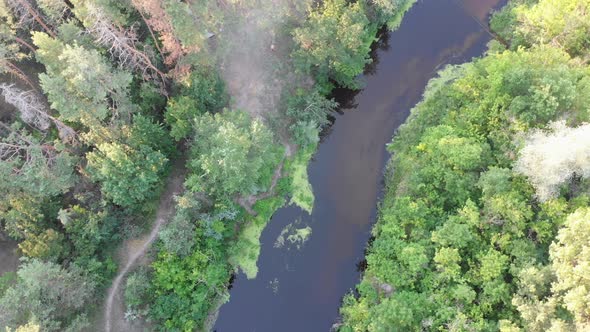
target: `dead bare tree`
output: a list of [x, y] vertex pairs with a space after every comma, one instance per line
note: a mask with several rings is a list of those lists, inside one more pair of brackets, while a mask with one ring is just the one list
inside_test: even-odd
[[58, 26], [62, 23], [72, 18], [72, 14], [71, 9], [74, 6], [67, 0], [35, 0], [38, 6], [41, 10], [52, 23], [54, 26]]
[[51, 169], [55, 165], [55, 160], [58, 154], [55, 148], [51, 145], [34, 142], [11, 127], [1, 122], [0, 123], [0, 128], [6, 138], [0, 141], [0, 160], [6, 162], [14, 162], [16, 166], [12, 169], [15, 174], [19, 174], [25, 169], [36, 164], [43, 164], [47, 169]]
[[[162, 7], [160, 0], [131, 0], [132, 4], [138, 11], [144, 20], [154, 39], [155, 39], [153, 31], [156, 31], [160, 36], [160, 40], [164, 49], [164, 63], [169, 66], [173, 65], [186, 53], [181, 43], [175, 35], [173, 27], [171, 24], [171, 18]], [[157, 40], [155, 40], [156, 44], [157, 46]]]
[[[14, 21], [14, 17], [8, 13], [4, 13], [0, 19], [0, 73], [8, 73], [18, 78], [33, 88], [36, 89], [33, 83], [27, 76], [16, 64], [20, 61], [27, 58], [35, 52], [35, 48], [26, 41], [18, 36], [17, 31], [18, 26]], [[21, 51], [26, 48], [26, 51]]]
[[46, 23], [41, 13], [37, 10], [35, 6], [27, 0], [10, 0], [6, 3], [12, 11], [14, 15], [18, 20], [17, 24], [20, 28], [29, 27], [33, 26], [35, 22], [40, 25], [45, 32], [54, 38], [56, 38], [56, 35], [52, 28]]
[[72, 144], [77, 142], [77, 135], [74, 129], [70, 127], [51, 115], [48, 109], [40, 99], [36, 93], [32, 91], [22, 91], [13, 84], [3, 84], [0, 84], [0, 93], [4, 98], [7, 103], [13, 105], [19, 113], [22, 120], [26, 123], [40, 130], [45, 131], [50, 127], [52, 122], [58, 130], [60, 138], [65, 142]]
[[33, 46], [21, 38], [14, 36], [14, 41], [15, 41], [22, 46], [26, 48], [27, 48], [33, 55], [36, 50]]
[[107, 48], [109, 52], [118, 62], [120, 66], [140, 73], [145, 80], [154, 80], [165, 86], [166, 82], [166, 75], [154, 65], [148, 55], [137, 48], [137, 35], [133, 29], [126, 29], [114, 25], [99, 8], [92, 5], [88, 5], [90, 20], [93, 24], [87, 28], [89, 33], [94, 36], [96, 43]]
[[33, 83], [25, 73], [16, 65], [9, 60], [7, 59], [0, 59], [0, 72], [6, 72], [19, 79], [35, 90], [37, 90], [34, 84]]

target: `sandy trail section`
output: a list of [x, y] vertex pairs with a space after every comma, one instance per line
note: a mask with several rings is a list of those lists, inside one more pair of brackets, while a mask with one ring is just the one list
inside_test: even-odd
[[174, 196], [182, 193], [184, 180], [187, 173], [184, 158], [180, 158], [174, 162], [173, 166], [164, 191], [162, 193], [159, 203], [156, 215], [156, 219], [151, 228], [150, 232], [137, 238], [129, 239], [123, 242], [118, 252], [119, 262], [119, 271], [108, 291], [106, 301], [104, 305], [104, 322], [103, 326], [105, 332], [138, 331], [143, 331], [145, 328], [139, 323], [132, 323], [125, 320], [124, 316], [125, 310], [122, 284], [127, 274], [136, 266], [146, 262], [141, 262], [141, 259], [156, 239], [161, 228], [165, 224], [173, 217], [175, 210]]

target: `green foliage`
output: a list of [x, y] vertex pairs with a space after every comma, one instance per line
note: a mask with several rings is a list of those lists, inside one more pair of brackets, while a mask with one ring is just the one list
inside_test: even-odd
[[0, 277], [0, 298], [3, 297], [7, 289], [9, 289], [11, 285], [13, 285], [16, 281], [17, 279], [16, 274], [17, 273], [8, 271], [9, 272], [4, 272]]
[[119, 26], [123, 26], [128, 23], [129, 18], [129, 14], [132, 10], [130, 2], [123, 2], [115, 0], [95, 0], [91, 1], [83, 0], [71, 0], [71, 2], [74, 6], [74, 13], [77, 17], [87, 27], [91, 25], [92, 18], [90, 16], [89, 11], [90, 7], [99, 9], [110, 21]]
[[105, 143], [97, 145], [97, 150], [88, 154], [88, 171], [93, 179], [101, 182], [104, 195], [116, 204], [127, 208], [131, 208], [151, 197], [159, 181], [167, 162], [165, 155], [158, 151], [153, 150], [147, 146], [143, 145], [136, 149], [126, 145], [115, 143]]
[[57, 331], [65, 329], [72, 322], [79, 324], [73, 317], [81, 312], [94, 292], [94, 284], [84, 276], [83, 272], [73, 267], [67, 270], [54, 263], [45, 263], [38, 260], [30, 260], [23, 263], [18, 270], [18, 280], [14, 285], [7, 289], [4, 295], [0, 300], [0, 326], [15, 328], [28, 322], [34, 318], [44, 331]]
[[305, 147], [309, 145], [316, 145], [319, 141], [318, 132], [329, 123], [327, 116], [336, 109], [338, 105], [333, 99], [330, 100], [321, 95], [318, 90], [307, 91], [300, 88], [294, 95], [289, 97], [287, 104], [286, 115], [292, 119], [293, 123], [289, 128], [293, 141], [301, 147]]
[[179, 96], [169, 101], [167, 106], [167, 110], [165, 114], [167, 123], [171, 126], [171, 136], [177, 141], [187, 137], [192, 133], [194, 119], [202, 113], [199, 109], [194, 100], [187, 96]]
[[148, 301], [149, 297], [150, 283], [149, 275], [145, 269], [140, 269], [128, 275], [126, 282], [124, 292], [125, 304], [127, 309], [126, 313], [127, 315], [142, 316], [144, 312], [143, 307]]
[[134, 207], [152, 197], [157, 186], [166, 169], [168, 161], [167, 155], [172, 153], [171, 141], [167, 134], [159, 124], [153, 123], [151, 119], [137, 114], [133, 119], [133, 124], [129, 127], [123, 127], [125, 143], [114, 142], [98, 144], [95, 150], [87, 154], [88, 165], [87, 169], [92, 179], [102, 183], [101, 192], [115, 204], [128, 208]]
[[587, 314], [590, 309], [590, 303], [588, 302], [590, 285], [590, 275], [588, 270], [590, 265], [590, 258], [588, 244], [590, 241], [590, 209], [586, 208], [579, 209], [567, 218], [564, 228], [560, 230], [555, 242], [550, 249], [550, 255], [552, 262], [552, 267], [558, 280], [552, 286], [552, 291], [563, 294], [563, 304], [574, 317], [575, 326], [578, 331], [586, 330], [590, 328], [590, 320]]
[[[33, 40], [38, 49], [36, 56], [39, 62], [45, 65], [47, 72], [39, 75], [40, 83], [43, 90], [47, 95], [52, 108], [58, 111], [62, 120], [79, 122], [88, 127], [97, 126], [108, 117], [114, 115], [125, 116], [135, 110], [129, 99], [127, 88], [132, 78], [129, 73], [114, 69], [98, 51], [79, 46], [66, 44], [43, 33], [35, 32], [33, 36]], [[115, 111], [109, 104], [107, 98], [112, 99], [113, 104], [117, 106]]]
[[48, 17], [54, 22], [62, 21], [64, 13], [68, 10], [66, 3], [58, 0], [37, 0], [38, 5], [44, 14]]
[[[421, 331], [420, 326], [427, 313], [428, 305], [428, 301], [424, 295], [411, 292], [399, 292], [388, 298], [383, 301], [380, 306], [376, 308], [375, 314], [376, 320], [370, 323], [368, 327], [370, 331]], [[396, 327], [392, 329], [393, 325]]]
[[294, 39], [299, 48], [294, 53], [295, 60], [298, 68], [307, 73], [313, 73], [320, 85], [325, 86], [329, 84], [328, 80], [332, 79], [340, 85], [350, 88], [358, 88], [356, 76], [362, 73], [365, 65], [370, 62], [369, 52], [376, 30], [364, 13], [363, 2], [348, 3], [343, 0], [329, 0], [323, 2], [316, 8], [310, 8], [309, 16], [303, 26], [294, 30]]
[[198, 215], [199, 204], [189, 193], [177, 199], [177, 212], [171, 221], [164, 228], [159, 235], [165, 250], [181, 257], [189, 255], [195, 245], [195, 239], [196, 229], [195, 220]]
[[296, 68], [307, 74], [312, 74], [322, 92], [329, 92], [332, 87], [331, 80], [343, 87], [355, 89], [360, 86], [356, 76], [361, 74], [366, 64], [371, 62], [369, 55], [370, 49], [378, 29], [384, 25], [388, 25], [390, 29], [395, 29], [399, 24], [403, 15], [413, 4], [416, 0], [388, 0], [348, 2], [343, 0], [330, 0], [309, 6], [308, 11], [308, 17], [301, 27], [294, 29], [292, 33], [297, 47], [293, 54]]
[[192, 72], [189, 78], [180, 89], [179, 93], [169, 101], [165, 115], [166, 121], [171, 127], [171, 135], [174, 139], [179, 140], [186, 138], [193, 132], [193, 124], [196, 118], [206, 112], [215, 113], [228, 103], [224, 83], [215, 70], [200, 70]]
[[196, 119], [194, 124], [195, 136], [192, 148], [190, 166], [193, 174], [188, 177], [186, 184], [189, 190], [196, 192], [204, 191], [213, 196], [223, 198], [228, 198], [235, 194], [253, 194], [267, 190], [270, 184], [269, 172], [273, 172], [281, 155], [281, 150], [273, 141], [273, 136], [269, 129], [258, 120], [252, 120], [247, 113], [239, 111], [226, 111], [213, 115], [206, 114]]
[[172, 155], [174, 151], [172, 141], [168, 133], [160, 123], [154, 121], [151, 117], [140, 115], [135, 115], [133, 118], [133, 122], [131, 126], [127, 126], [123, 127], [123, 131], [128, 133], [125, 138], [128, 145], [136, 148], [144, 146], [168, 156]]
[[313, 189], [308, 179], [308, 174], [307, 170], [308, 164], [315, 152], [316, 145], [309, 145], [299, 149], [295, 156], [285, 167], [285, 171], [288, 172], [291, 182], [290, 190], [291, 198], [291, 203], [295, 204], [310, 214], [312, 213], [315, 198], [313, 193]]
[[175, 35], [182, 43], [186, 47], [200, 49], [205, 43], [204, 29], [197, 28], [195, 18], [190, 14], [191, 10], [191, 5], [182, 2], [171, 0], [167, 0], [163, 2], [163, 7], [165, 11], [170, 17], [170, 24], [173, 26]]
[[6, 200], [19, 195], [41, 198], [57, 196], [66, 192], [72, 187], [76, 179], [73, 173], [73, 168], [76, 158], [58, 144], [57, 147], [47, 144], [24, 131], [19, 125], [15, 124], [11, 133], [5, 137], [0, 137], [0, 142], [5, 145], [16, 146], [18, 153], [12, 158], [6, 158], [0, 161], [0, 177], [4, 179], [11, 179], [11, 181], [0, 181], [0, 197]]
[[525, 0], [514, 0], [493, 18], [491, 24], [492, 29], [499, 33], [504, 39], [510, 42], [511, 48], [515, 49], [521, 46], [527, 47], [537, 44], [549, 44], [563, 49], [573, 56], [580, 56], [585, 57], [590, 47], [590, 4], [585, 0], [541, 0], [537, 1]]
[[153, 263], [154, 275], [152, 282], [152, 289], [155, 299], [150, 308], [150, 317], [160, 324], [162, 330], [171, 331], [189, 331], [200, 327], [207, 315], [213, 299], [226, 292], [226, 287], [231, 271], [226, 259], [223, 243], [214, 239], [205, 237], [202, 230], [198, 229], [195, 240], [196, 247], [189, 256], [181, 257], [164, 250], [159, 253], [157, 260]]
[[260, 240], [261, 233], [274, 212], [279, 208], [284, 205], [285, 201], [282, 197], [274, 197], [259, 201], [253, 207], [258, 214], [257, 216], [249, 218], [245, 223], [236, 240], [230, 247], [228, 261], [236, 269], [241, 269], [249, 280], [255, 278], [258, 272], [257, 262], [261, 247]]
[[74, 247], [75, 252], [81, 256], [92, 256], [95, 252], [99, 250], [101, 243], [111, 232], [109, 225], [105, 225], [105, 222], [109, 217], [105, 211], [91, 211], [79, 205], [74, 205], [68, 209], [60, 210], [58, 217]]
[[133, 103], [137, 105], [142, 112], [142, 114], [151, 116], [158, 119], [162, 112], [165, 108], [167, 104], [166, 98], [161, 94], [161, 90], [153, 83], [144, 81], [138, 83], [136, 79], [135, 86], [132, 87], [130, 92], [133, 96]]
[[414, 4], [417, 0], [377, 0], [370, 3], [374, 8], [373, 10], [367, 9], [369, 17], [372, 22], [377, 22], [379, 26], [385, 24], [387, 25], [388, 29], [393, 30], [397, 29], [401, 23], [404, 15]]
[[[572, 125], [587, 120], [588, 106], [582, 102], [588, 95], [586, 82], [589, 72], [561, 50], [547, 47], [535, 47], [531, 49], [490, 54], [469, 64], [444, 70], [440, 77], [430, 82], [422, 100], [388, 147], [394, 154], [390, 166], [394, 171], [388, 174], [386, 195], [381, 207], [379, 221], [373, 231], [375, 237], [367, 256], [368, 269], [357, 289], [361, 297], [347, 296], [341, 310], [344, 320], [342, 331], [482, 330], [518, 331], [521, 325], [528, 331], [571, 330], [577, 313], [584, 305], [576, 300], [586, 296], [580, 293], [570, 296], [571, 307], [551, 296], [552, 271], [539, 267], [550, 259], [548, 242], [554, 238], [568, 211], [588, 204], [580, 190], [574, 190], [542, 203], [536, 200], [535, 192], [526, 179], [513, 171], [523, 132], [545, 127], [554, 119], [567, 116]], [[551, 252], [575, 242], [561, 235], [562, 244], [551, 246]], [[562, 288], [567, 293], [584, 280], [577, 280]], [[584, 231], [578, 230], [575, 235], [583, 238]], [[555, 271], [566, 271], [567, 267], [557, 267]], [[586, 329], [584, 321], [576, 329]], [[576, 256], [576, 249], [567, 251]]]
[[[0, 182], [0, 218], [7, 233], [15, 239], [27, 238], [28, 243], [23, 245], [40, 257], [47, 258], [59, 252], [56, 241], [60, 237], [56, 233], [48, 234], [42, 234], [51, 223], [58, 209], [57, 198], [69, 191], [76, 180], [73, 167], [76, 159], [58, 143], [44, 142], [28, 133], [16, 123], [11, 127], [5, 127], [8, 131], [8, 135], [0, 137], [0, 142], [6, 157], [0, 161], [0, 177], [5, 180]], [[44, 245], [38, 242], [44, 237], [53, 240], [52, 249], [38, 247]]]
[[24, 240], [19, 245], [19, 249], [28, 257], [56, 261], [63, 255], [64, 251], [63, 244], [64, 238], [61, 234], [50, 228], [39, 234], [26, 234]]

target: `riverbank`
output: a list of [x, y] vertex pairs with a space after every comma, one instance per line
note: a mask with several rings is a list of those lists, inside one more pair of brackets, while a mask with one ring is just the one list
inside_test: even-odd
[[587, 278], [574, 277], [579, 266], [588, 261], [584, 249], [590, 238], [582, 229], [588, 229], [588, 180], [577, 171], [587, 166], [586, 142], [588, 107], [584, 101], [590, 94], [586, 86], [588, 67], [581, 59], [587, 58], [588, 49], [575, 38], [589, 27], [583, 24], [559, 30], [557, 22], [587, 22], [583, 1], [570, 3], [542, 0], [537, 3], [513, 1], [492, 19], [492, 27], [508, 44], [493, 41], [484, 56], [461, 65], [444, 68], [427, 86], [422, 98], [387, 148], [394, 155], [388, 165], [385, 194], [379, 209], [379, 219], [372, 231], [374, 238], [366, 254], [366, 268], [356, 292], [345, 297], [341, 311], [343, 318], [338, 331], [442, 330], [513, 331], [586, 330], [590, 325], [585, 313], [589, 307], [577, 300], [586, 295]]
[[[359, 278], [355, 265], [362, 260], [364, 247], [369, 236], [369, 228], [374, 217], [386, 154], [384, 147], [397, 127], [404, 121], [410, 107], [418, 100], [422, 89], [437, 67], [449, 62], [455, 63], [468, 60], [482, 52], [489, 37], [477, 22], [453, 2], [427, 1], [416, 5], [407, 13], [398, 31], [383, 36], [375, 45], [372, 64], [368, 66], [363, 77], [364, 89], [356, 93], [337, 93], [337, 98], [342, 106], [335, 118], [334, 124], [327, 130], [308, 168], [309, 177], [315, 199], [311, 216], [296, 206], [286, 206], [276, 212], [260, 237], [261, 247], [257, 278], [249, 281], [243, 273], [237, 275], [232, 287], [230, 301], [222, 307], [215, 328], [220, 332], [238, 330], [274, 331], [279, 327], [284, 331], [328, 330], [337, 319], [337, 310], [341, 298]], [[278, 238], [289, 225], [298, 229], [311, 228], [311, 235], [305, 243], [275, 247]]]

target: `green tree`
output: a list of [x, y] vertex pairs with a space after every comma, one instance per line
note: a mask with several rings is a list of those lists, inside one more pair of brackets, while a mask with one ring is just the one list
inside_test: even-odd
[[359, 87], [355, 77], [363, 72], [364, 66], [370, 62], [369, 51], [374, 38], [376, 28], [370, 24], [369, 20], [364, 13], [362, 1], [348, 3], [343, 0], [328, 0], [323, 2], [316, 8], [310, 8], [308, 18], [302, 27], [295, 29], [293, 33], [295, 41], [298, 47], [294, 54], [298, 68], [307, 73], [313, 73], [320, 85], [327, 86], [330, 78], [345, 87], [352, 88]]
[[189, 255], [195, 245], [196, 223], [199, 205], [194, 199], [191, 199], [191, 194], [188, 194], [178, 198], [177, 211], [173, 218], [162, 230], [159, 235], [163, 245], [166, 251], [173, 253], [182, 257]]
[[153, 190], [158, 183], [168, 160], [165, 155], [148, 147], [143, 145], [136, 149], [127, 145], [116, 143], [104, 143], [98, 145], [96, 150], [87, 154], [88, 164], [88, 171], [93, 179], [102, 183], [101, 192], [116, 204], [127, 208], [131, 208], [153, 196]]
[[58, 331], [66, 329], [70, 323], [81, 324], [72, 318], [82, 311], [94, 292], [94, 285], [81, 271], [74, 267], [65, 269], [54, 263], [49, 263], [36, 260], [28, 260], [19, 267], [18, 274], [18, 279], [15, 285], [11, 286], [0, 300], [0, 325], [12, 328], [25, 324], [34, 318], [44, 331]]
[[318, 132], [328, 124], [328, 115], [334, 111], [339, 104], [332, 99], [327, 99], [317, 90], [307, 91], [300, 88], [294, 95], [290, 97], [287, 103], [286, 115], [293, 119], [293, 123], [289, 128], [294, 141], [299, 145], [304, 146], [317, 143], [319, 141]]
[[38, 235], [34, 234], [26, 234], [23, 242], [19, 243], [19, 247], [23, 253], [28, 257], [57, 261], [61, 257], [64, 252], [63, 244], [64, 242], [64, 236], [51, 228], [46, 230]]
[[428, 309], [428, 303], [426, 297], [422, 294], [410, 292], [399, 292], [388, 298], [374, 308], [374, 312], [371, 323], [369, 324], [368, 331], [382, 332], [389, 331], [421, 331], [421, 323], [426, 316]]
[[127, 309], [125, 314], [128, 318], [130, 316], [135, 317], [142, 316], [146, 313], [145, 306], [148, 301], [150, 295], [149, 291], [150, 287], [150, 277], [145, 269], [142, 268], [132, 273], [127, 277], [124, 294], [125, 304]]
[[547, 44], [564, 49], [573, 56], [584, 56], [590, 46], [590, 40], [588, 36], [590, 32], [590, 22], [589, 18], [590, 4], [584, 0], [562, 0], [558, 1], [546, 0], [535, 1], [517, 0], [512, 2], [492, 19], [491, 27], [505, 39], [511, 42], [511, 47], [515, 49], [520, 46], [529, 46], [537, 44]]
[[43, 142], [28, 133], [17, 124], [10, 126], [0, 123], [2, 134], [0, 138], [0, 177], [5, 180], [0, 182], [0, 219], [8, 233], [14, 238], [21, 239], [28, 233], [31, 241], [42, 233], [47, 222], [54, 217], [55, 198], [69, 191], [76, 179], [73, 168], [75, 159], [67, 152], [49, 142]]
[[95, 50], [90, 50], [78, 45], [67, 45], [43, 33], [33, 33], [33, 40], [38, 49], [36, 56], [39, 62], [45, 65], [46, 72], [39, 75], [41, 86], [46, 94], [52, 108], [58, 111], [61, 119], [66, 121], [79, 122], [88, 127], [96, 127], [102, 125], [107, 118], [115, 119], [119, 118], [128, 119], [135, 109], [129, 98], [127, 89], [133, 77], [128, 73], [120, 70], [116, 70]]
[[590, 320], [588, 314], [590, 310], [590, 256], [588, 244], [590, 241], [590, 208], [581, 208], [567, 218], [564, 228], [560, 230], [555, 242], [551, 245], [550, 254], [553, 270], [557, 276], [557, 280], [553, 285], [553, 291], [563, 296], [563, 304], [574, 316], [576, 330], [581, 331], [590, 329]]
[[247, 113], [240, 111], [226, 111], [213, 115], [205, 114], [195, 120], [195, 136], [191, 153], [192, 158], [189, 164], [194, 173], [186, 181], [188, 189], [194, 192], [206, 192], [217, 197], [228, 198], [235, 194], [252, 194], [267, 190], [270, 183], [268, 174], [273, 172], [281, 153], [280, 149], [274, 144], [272, 132], [258, 120], [252, 120]]
[[188, 81], [180, 89], [180, 93], [169, 101], [165, 115], [166, 122], [171, 126], [171, 136], [178, 141], [192, 134], [193, 128], [193, 123], [196, 118], [205, 112], [209, 112], [213, 113], [219, 111], [227, 102], [227, 97], [223, 80], [219, 77], [213, 69], [205, 70], [201, 69], [192, 72]]
[[86, 155], [88, 162], [88, 171], [92, 179], [101, 183], [101, 190], [105, 196], [116, 204], [128, 208], [135, 207], [149, 198], [153, 197], [154, 190], [165, 172], [168, 161], [166, 155], [172, 152], [171, 141], [161, 126], [155, 123], [150, 118], [139, 115], [135, 115], [131, 126], [123, 126], [121, 130], [123, 142], [113, 142], [97, 144], [96, 150], [90, 152]]

